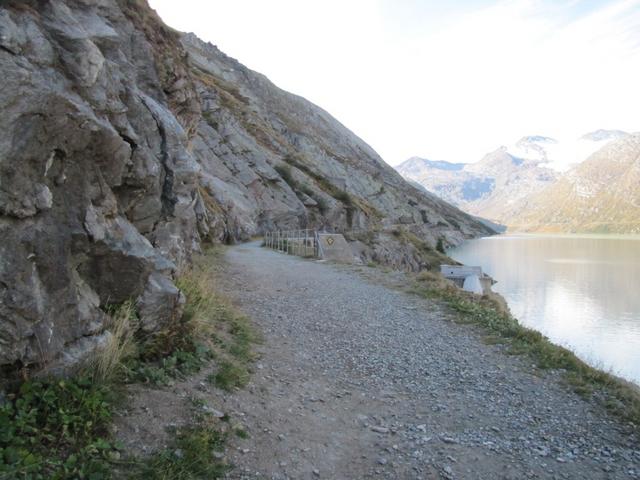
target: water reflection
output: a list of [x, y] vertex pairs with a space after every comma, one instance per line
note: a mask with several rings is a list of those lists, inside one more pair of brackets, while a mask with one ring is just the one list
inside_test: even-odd
[[524, 324], [541, 331], [553, 341], [571, 349], [588, 362], [640, 384], [640, 237], [618, 236], [561, 236], [503, 235], [468, 242], [448, 253], [454, 258], [468, 265], [479, 265], [499, 282], [493, 288], [505, 297], [514, 315]]

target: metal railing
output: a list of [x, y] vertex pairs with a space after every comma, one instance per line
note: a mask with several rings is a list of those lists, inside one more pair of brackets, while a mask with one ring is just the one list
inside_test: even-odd
[[284, 253], [306, 257], [315, 257], [317, 258], [321, 256], [320, 245], [318, 239], [318, 234], [316, 230], [309, 229], [299, 230], [277, 231], [265, 232], [264, 237], [264, 246]]

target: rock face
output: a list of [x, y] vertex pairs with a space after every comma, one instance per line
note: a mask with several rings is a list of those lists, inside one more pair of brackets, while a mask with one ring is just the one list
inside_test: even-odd
[[143, 0], [10, 0], [0, 3], [0, 69], [3, 79], [0, 101], [0, 362], [5, 372], [21, 368], [64, 365], [80, 361], [104, 343], [110, 325], [106, 307], [129, 300], [135, 300], [142, 328], [150, 333], [179, 318], [184, 299], [172, 282], [204, 240], [233, 242], [272, 228], [322, 227], [378, 231], [383, 245], [385, 231], [400, 224], [432, 245], [440, 237], [452, 244], [490, 230], [455, 208], [406, 184], [372, 149], [323, 110], [274, 86], [263, 76], [249, 70], [210, 45], [167, 28]]

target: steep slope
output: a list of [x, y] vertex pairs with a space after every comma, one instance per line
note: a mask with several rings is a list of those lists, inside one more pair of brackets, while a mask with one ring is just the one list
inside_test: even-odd
[[192, 34], [182, 36], [203, 106], [203, 114], [194, 143], [194, 154], [203, 167], [203, 182], [208, 194], [228, 212], [228, 218], [238, 229], [239, 234], [250, 235], [265, 227], [329, 226], [340, 230], [388, 228], [398, 225], [407, 225], [423, 238], [434, 241], [441, 236], [451, 244], [475, 233], [487, 233], [457, 209], [410, 186], [365, 143], [323, 110], [300, 97], [282, 91], [262, 75], [255, 73]]
[[[545, 159], [532, 160], [513, 156], [504, 146], [484, 156], [479, 162], [471, 164], [454, 164], [446, 162], [435, 162], [414, 157], [395, 168], [406, 178], [418, 183], [442, 198], [458, 206], [466, 212], [501, 223], [508, 223], [524, 198], [545, 188], [556, 180], [557, 173], [545, 166]], [[521, 146], [525, 146], [524, 140], [520, 140]], [[527, 148], [533, 148], [530, 141]]]
[[141, 329], [148, 336], [180, 319], [184, 298], [173, 282], [203, 240], [234, 242], [273, 228], [324, 227], [368, 232], [362, 255], [419, 269], [420, 249], [394, 239], [399, 226], [433, 245], [440, 236], [451, 244], [490, 230], [457, 209], [410, 186], [369, 147], [323, 110], [272, 85], [268, 80], [193, 37], [168, 29], [143, 0], [13, 0], [0, 3], [0, 68], [4, 77], [0, 97], [0, 268], [0, 367], [5, 371], [74, 365], [110, 339], [108, 307], [130, 300], [135, 302]]
[[640, 233], [640, 134], [625, 135], [610, 143], [595, 153], [584, 162], [569, 171], [553, 185], [527, 200], [527, 204], [511, 225], [515, 229], [528, 231]]

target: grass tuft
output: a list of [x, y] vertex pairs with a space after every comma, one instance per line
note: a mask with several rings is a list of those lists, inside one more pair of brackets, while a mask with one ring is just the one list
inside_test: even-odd
[[195, 258], [192, 268], [177, 279], [176, 284], [186, 297], [186, 302], [181, 320], [163, 330], [145, 343], [139, 356], [128, 363], [128, 380], [159, 385], [170, 385], [176, 380], [196, 373], [213, 359], [223, 362], [231, 362], [248, 377], [248, 365], [253, 359], [251, 346], [260, 339], [253, 329], [248, 318], [238, 312], [220, 292], [216, 286], [217, 270], [220, 261], [218, 249], [212, 248], [205, 254]]
[[213, 479], [221, 478], [230, 468], [223, 460], [218, 458], [215, 453], [223, 451], [227, 435], [220, 430], [213, 419], [201, 417], [196, 425], [177, 431], [172, 445], [150, 457], [147, 461], [138, 466], [137, 472], [130, 478], [138, 480], [180, 480]]
[[249, 371], [241, 365], [231, 361], [224, 361], [219, 364], [217, 372], [208, 376], [207, 380], [217, 387], [227, 391], [230, 391], [237, 387], [242, 387], [246, 385], [249, 379]]
[[134, 337], [134, 333], [137, 328], [138, 320], [136, 312], [132, 302], [128, 301], [114, 308], [109, 312], [111, 317], [111, 325], [107, 327], [111, 333], [106, 345], [97, 352], [92, 362], [92, 369], [97, 381], [106, 382], [112, 381], [120, 378], [125, 371], [123, 367], [127, 359], [134, 357], [137, 353], [137, 346]]

